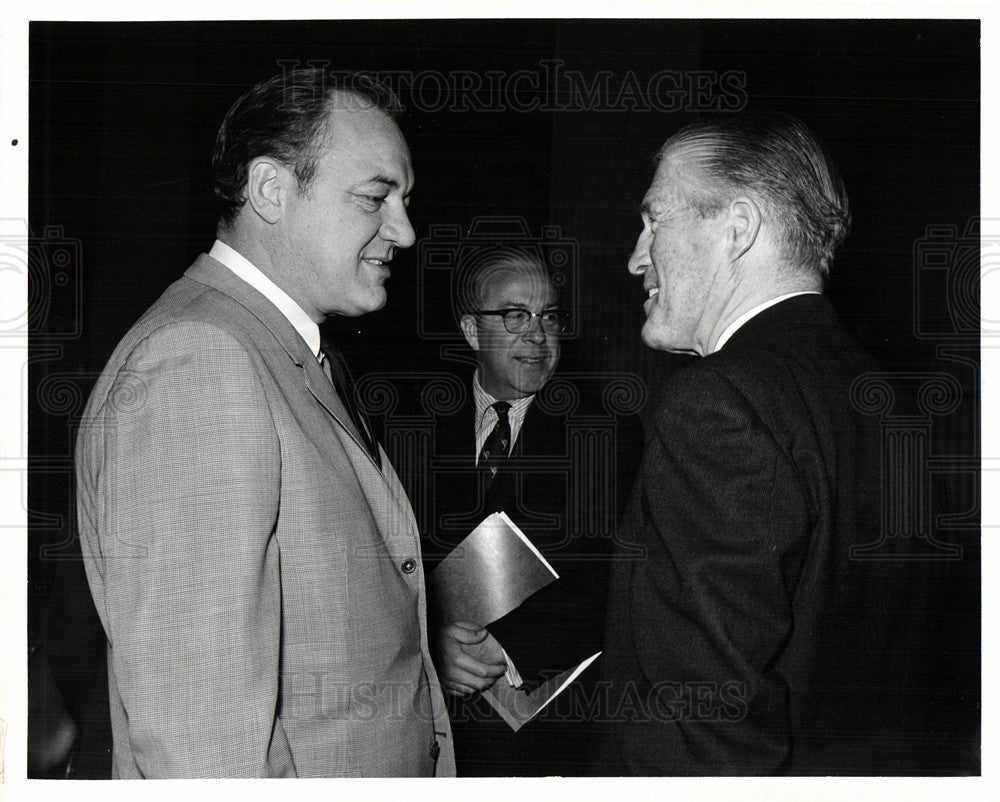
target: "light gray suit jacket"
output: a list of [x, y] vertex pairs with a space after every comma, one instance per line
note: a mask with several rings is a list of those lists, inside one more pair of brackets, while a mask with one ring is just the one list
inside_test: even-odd
[[417, 528], [408, 499], [384, 454], [382, 472], [374, 465], [327, 376], [299, 334], [269, 301], [213, 259], [203, 254], [131, 329], [113, 354], [88, 403], [77, 442], [78, 516], [86, 571], [107, 637], [115, 777], [404, 776], [452, 775], [455, 767], [448, 718], [427, 646], [424, 585]]

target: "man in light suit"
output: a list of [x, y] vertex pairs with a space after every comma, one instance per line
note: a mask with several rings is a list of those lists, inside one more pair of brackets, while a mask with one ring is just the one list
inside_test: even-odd
[[642, 339], [649, 347], [700, 356], [671, 377], [651, 411], [643, 462], [624, 525], [626, 538], [644, 546], [644, 558], [619, 560], [612, 580], [603, 671], [608, 691], [605, 725], [594, 759], [607, 774], [873, 774], [919, 770], [921, 645], [920, 588], [927, 582], [922, 566], [898, 560], [864, 561], [852, 557], [852, 548], [876, 542], [880, 523], [880, 433], [878, 419], [861, 413], [851, 387], [876, 365], [841, 328], [831, 305], [821, 294], [835, 251], [846, 235], [850, 218], [844, 185], [821, 145], [803, 124], [785, 116], [739, 117], [693, 125], [667, 140], [642, 205], [643, 229], [628, 265], [647, 293]]
[[361, 76], [334, 77], [312, 69], [291, 71], [258, 85], [236, 102], [221, 125], [213, 158], [217, 193], [225, 204], [215, 244], [140, 319], [115, 350], [88, 403], [76, 448], [79, 524], [88, 579], [107, 637], [116, 777], [428, 776], [454, 774], [450, 730], [426, 638], [425, 595], [417, 528], [405, 493], [351, 393], [350, 380], [337, 354], [321, 347], [318, 324], [331, 315], [359, 316], [383, 307], [393, 254], [415, 242], [406, 209], [413, 181], [409, 151], [391, 114], [397, 103], [388, 91]]

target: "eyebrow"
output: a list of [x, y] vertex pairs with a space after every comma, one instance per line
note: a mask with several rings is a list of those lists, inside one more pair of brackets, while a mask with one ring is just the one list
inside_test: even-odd
[[[384, 185], [391, 189], [400, 189], [402, 186], [398, 180], [381, 174], [377, 174], [361, 182], [360, 186], [375, 183]], [[412, 186], [410, 190], [404, 194], [404, 199], [409, 198], [412, 193]]]
[[362, 186], [375, 183], [376, 184], [383, 184], [390, 188], [395, 189], [400, 187], [400, 184], [398, 180], [382, 175], [375, 175], [361, 181], [357, 186]]
[[[528, 311], [532, 311], [529, 306], [520, 302], [512, 301], [505, 302], [501, 302], [497, 309], [523, 309]], [[546, 311], [559, 308], [559, 304], [558, 300], [555, 300], [543, 306], [542, 311]]]

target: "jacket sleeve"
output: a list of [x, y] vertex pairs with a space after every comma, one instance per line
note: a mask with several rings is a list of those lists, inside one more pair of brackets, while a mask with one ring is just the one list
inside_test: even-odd
[[635, 772], [673, 774], [766, 774], [780, 771], [790, 757], [791, 743], [788, 686], [777, 665], [793, 627], [793, 597], [810, 539], [809, 502], [781, 436], [774, 433], [737, 388], [722, 376], [704, 367], [673, 383], [652, 416], [650, 436], [629, 521], [647, 552], [633, 569], [627, 587], [616, 586], [611, 592], [625, 595], [625, 602], [611, 600], [625, 616], [635, 662], [629, 675], [636, 683], [619, 685], [619, 690], [640, 691], [630, 703], [639, 708], [623, 751]]
[[126, 361], [88, 438], [101, 440], [103, 457], [97, 482], [105, 603], [104, 616], [115, 680], [127, 715], [131, 751], [144, 777], [263, 777], [295, 774], [288, 743], [277, 716], [280, 666], [281, 607], [278, 545], [273, 537], [281, 482], [279, 444], [262, 385], [244, 345], [212, 326], [187, 323], [164, 326], [142, 341]]

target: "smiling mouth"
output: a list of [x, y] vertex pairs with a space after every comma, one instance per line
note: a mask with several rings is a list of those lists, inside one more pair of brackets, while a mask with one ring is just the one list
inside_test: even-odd
[[659, 287], [650, 287], [647, 291], [647, 297], [643, 303], [643, 310], [648, 315], [653, 307], [656, 303], [656, 297], [659, 293]]

